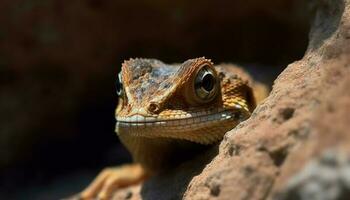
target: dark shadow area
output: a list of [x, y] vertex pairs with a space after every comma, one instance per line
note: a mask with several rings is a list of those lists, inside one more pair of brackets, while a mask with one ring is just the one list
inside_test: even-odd
[[[215, 145], [195, 156], [190, 162], [186, 162], [175, 168], [166, 172], [157, 175], [144, 182], [142, 186], [141, 193], [142, 199], [146, 200], [161, 199], [174, 199], [174, 194], [179, 194], [175, 199], [182, 199], [184, 193], [189, 183], [193, 177], [201, 173], [204, 168], [218, 153], [219, 145]], [[176, 172], [177, 176], [172, 175]], [[182, 156], [181, 154], [176, 156]]]
[[314, 39], [310, 41], [309, 46], [314, 48], [310, 49], [311, 50], [315, 50], [321, 46], [328, 38], [332, 36], [339, 26], [340, 21], [344, 10], [345, 4], [343, 0], [339, 0], [331, 1], [323, 0], [325, 1], [317, 1], [318, 5], [313, 6], [318, 8], [318, 10], [315, 14], [315, 16], [314, 21], [315, 25], [314, 29], [310, 29], [310, 33], [318, 37], [313, 37]]

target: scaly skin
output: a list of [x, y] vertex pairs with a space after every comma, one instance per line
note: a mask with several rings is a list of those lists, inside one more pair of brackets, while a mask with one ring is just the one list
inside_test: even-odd
[[107, 199], [115, 188], [135, 182], [146, 175], [154, 173], [172, 166], [174, 154], [182, 150], [187, 151], [195, 146], [212, 144], [222, 140], [225, 133], [233, 128], [240, 122], [248, 118], [255, 107], [255, 99], [252, 88], [256, 86], [246, 73], [238, 68], [231, 65], [224, 65], [214, 66], [210, 60], [203, 58], [195, 58], [180, 64], [168, 65], [154, 59], [131, 59], [123, 63], [119, 79], [121, 86], [119, 92], [119, 102], [116, 112], [116, 131], [122, 142], [131, 153], [135, 162], [139, 163], [142, 167], [128, 166], [138, 173], [135, 177], [121, 178], [120, 168], [103, 173], [81, 194], [82, 198], [88, 199], [96, 196]]

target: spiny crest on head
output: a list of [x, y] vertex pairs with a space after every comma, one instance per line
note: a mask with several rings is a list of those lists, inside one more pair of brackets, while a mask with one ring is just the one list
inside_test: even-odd
[[171, 87], [174, 83], [174, 80], [177, 76], [177, 72], [180, 66], [176, 65], [167, 65], [160, 61], [155, 59], [145, 59], [137, 58], [126, 61], [122, 64], [122, 71], [123, 81], [127, 88], [127, 95], [134, 100], [139, 103], [149, 101], [156, 96], [161, 96], [164, 91]]

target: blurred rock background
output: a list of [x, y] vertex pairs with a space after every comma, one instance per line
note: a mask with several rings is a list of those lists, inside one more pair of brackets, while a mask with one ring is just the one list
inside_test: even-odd
[[67, 196], [82, 189], [103, 167], [131, 161], [129, 155], [120, 145], [114, 131], [114, 111], [117, 101], [114, 85], [122, 61], [131, 57], [146, 57], [157, 58], [167, 63], [181, 62], [189, 58], [204, 56], [212, 59], [215, 63], [232, 62], [248, 66], [257, 79], [270, 84], [286, 65], [302, 57], [307, 46], [309, 26], [313, 8], [304, 0], [269, 0], [263, 1], [253, 0], [219, 1], [201, 0], [188, 1], [184, 0], [168, 2], [157, 0], [130, 1], [84, 0], [61, 1], [57, 0], [1, 0], [0, 5], [0, 161], [0, 199], [56, 199]]

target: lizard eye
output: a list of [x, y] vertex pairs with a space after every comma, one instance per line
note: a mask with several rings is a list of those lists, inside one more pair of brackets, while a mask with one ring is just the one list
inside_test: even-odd
[[198, 72], [195, 79], [194, 83], [194, 87], [196, 95], [198, 98], [205, 102], [208, 102], [212, 100], [216, 96], [217, 92], [217, 82], [216, 73], [208, 66], [203, 66]]
[[123, 87], [121, 73], [119, 73], [118, 76], [116, 85], [116, 89], [118, 96], [122, 96], [124, 92], [124, 88]]

